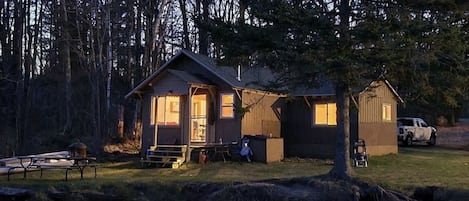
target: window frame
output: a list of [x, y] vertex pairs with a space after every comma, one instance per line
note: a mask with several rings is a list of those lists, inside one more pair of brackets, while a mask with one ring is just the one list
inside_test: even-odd
[[[155, 115], [156, 113], [155, 120], [155, 124], [159, 127], [179, 127], [181, 124], [181, 109], [180, 111], [181, 96], [173, 95], [166, 95], [162, 96], [156, 96], [156, 106]], [[165, 108], [163, 112], [163, 121], [161, 122], [158, 115], [159, 113], [158, 108], [160, 108], [160, 104], [159, 100], [160, 98], [164, 98], [164, 108]], [[167, 115], [171, 114], [169, 113], [173, 113], [173, 115], [177, 113], [177, 120], [176, 124], [168, 124], [169, 121], [167, 121], [168, 117]], [[177, 97], [177, 103], [173, 100], [168, 99], [168, 97]], [[173, 109], [175, 102], [178, 107], [176, 111], [174, 107]]]
[[[220, 93], [219, 97], [220, 101], [219, 112], [219, 118], [222, 119], [234, 119], [235, 117], [234, 105], [235, 101], [235, 95], [236, 94], [227, 92], [225, 93]], [[232, 105], [227, 104], [223, 104], [223, 97], [226, 96], [232, 96], [233, 101], [234, 102], [230, 104]], [[230, 116], [224, 116], [223, 113], [223, 108], [231, 108], [232, 110], [232, 115]]]
[[[315, 127], [333, 127], [337, 126], [337, 103], [335, 102], [329, 101], [331, 102], [317, 102], [313, 104], [312, 105], [312, 110], [311, 115], [312, 113], [312, 126]], [[316, 106], [318, 105], [326, 105], [326, 121], [328, 121], [324, 124], [321, 124], [317, 123], [316, 118], [317, 110]], [[328, 114], [329, 109], [329, 105], [333, 105], [332, 104], [334, 105], [336, 109], [335, 114], [335, 122], [332, 122], [334, 123], [329, 122], [329, 112]]]
[[[382, 121], [384, 121], [388, 122], [392, 121], [392, 105], [389, 103], [382, 103]], [[390, 112], [387, 112], [388, 111]]]

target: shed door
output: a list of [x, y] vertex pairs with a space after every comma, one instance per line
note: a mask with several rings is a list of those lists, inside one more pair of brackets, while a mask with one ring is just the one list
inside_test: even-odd
[[192, 102], [191, 121], [192, 125], [191, 136], [191, 142], [206, 142], [207, 124], [207, 95], [205, 94], [200, 94], [196, 95], [192, 95]]

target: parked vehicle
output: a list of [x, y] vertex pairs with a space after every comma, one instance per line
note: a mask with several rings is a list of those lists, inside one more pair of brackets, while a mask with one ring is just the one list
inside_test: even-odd
[[436, 139], [437, 135], [436, 128], [428, 125], [423, 119], [419, 118], [406, 117], [402, 117], [397, 119], [397, 133], [398, 141], [402, 141], [404, 145], [411, 146], [415, 142], [425, 142], [429, 145], [436, 145]]

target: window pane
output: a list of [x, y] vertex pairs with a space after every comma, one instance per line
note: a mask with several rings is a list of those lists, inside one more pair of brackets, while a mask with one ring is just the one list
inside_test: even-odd
[[227, 117], [234, 117], [234, 112], [232, 107], [222, 107], [221, 114], [221, 116], [226, 118]]
[[234, 118], [234, 94], [221, 94], [221, 102], [220, 117], [223, 118]]
[[389, 104], [383, 104], [383, 109], [382, 107], [383, 113], [382, 113], [383, 115], [383, 120], [387, 121], [391, 121], [391, 105]]
[[165, 112], [166, 118], [165, 117], [166, 125], [179, 125], [179, 97], [177, 96], [167, 96], [166, 103], [166, 112], [167, 110], [166, 114]]
[[314, 124], [317, 125], [337, 125], [337, 118], [336, 120], [337, 114], [336, 115], [337, 110], [336, 105], [335, 103], [320, 103], [314, 105], [314, 113], [315, 111], [314, 118]]
[[179, 96], [163, 96], [157, 98], [157, 124], [160, 125], [179, 125], [179, 100], [180, 102]]
[[223, 106], [228, 105], [228, 106], [233, 104], [234, 102], [234, 95], [232, 94], [222, 94], [222, 104]]
[[327, 112], [328, 116], [328, 125], [337, 125], [336, 112], [337, 112], [336, 105], [337, 104], [331, 103], [327, 104], [328, 108], [327, 106], [328, 114]]
[[166, 98], [164, 97], [158, 97], [157, 100], [157, 124], [160, 125], [165, 125], [165, 118], [164, 113], [165, 115], [165, 102]]
[[320, 125], [327, 125], [327, 104], [316, 104], [315, 107], [315, 124]]

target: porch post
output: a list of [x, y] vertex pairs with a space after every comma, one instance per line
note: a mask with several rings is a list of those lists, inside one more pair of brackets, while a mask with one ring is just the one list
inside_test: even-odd
[[188, 127], [189, 129], [187, 133], [188, 133], [188, 141], [187, 146], [186, 161], [189, 162], [190, 162], [192, 149], [191, 148], [191, 132], [193, 128], [192, 128], [193, 126], [191, 121], [192, 117], [191, 118], [192, 112], [192, 86], [189, 86], [188, 101], [188, 114], [189, 112], [188, 118], [188, 122], [189, 126]]
[[[153, 99], [152, 97], [151, 99], [152, 103], [151, 104], [155, 106], [152, 108], [151, 109], [155, 111], [150, 111], [150, 114], [154, 114], [153, 119], [154, 117], [154, 131], [153, 148], [156, 148], [158, 145], [158, 125], [156, 109], [158, 104], [157, 105], [158, 96], [157, 96]], [[147, 147], [150, 148], [152, 147]]]

